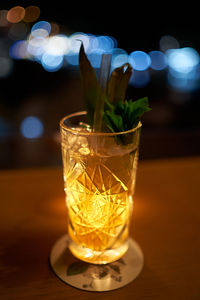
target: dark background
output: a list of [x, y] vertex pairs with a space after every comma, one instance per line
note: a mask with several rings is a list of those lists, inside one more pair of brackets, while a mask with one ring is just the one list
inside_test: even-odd
[[[84, 109], [81, 92], [78, 72], [74, 73], [71, 69], [64, 68], [56, 72], [47, 72], [37, 63], [26, 60], [15, 60], [12, 74], [6, 78], [0, 79], [0, 117], [6, 122], [7, 134], [4, 127], [0, 126], [0, 168], [11, 168], [45, 166], [61, 165], [61, 157], [59, 141], [59, 120], [69, 113]], [[175, 3], [163, 2], [159, 5], [142, 2], [137, 4], [128, 1], [108, 3], [100, 2], [85, 3], [56, 1], [49, 3], [42, 1], [1, 1], [0, 9], [9, 9], [17, 4], [26, 7], [30, 5], [37, 5], [41, 11], [39, 20], [59, 23], [61, 33], [69, 34], [80, 32], [112, 36], [118, 41], [118, 47], [130, 52], [136, 50], [146, 51], [159, 50], [159, 42], [162, 36], [171, 35], [179, 41], [180, 47], [192, 47], [200, 53], [200, 43], [198, 17], [198, 8], [191, 4], [187, 7], [181, 2], [175, 10]], [[142, 88], [129, 87], [127, 93], [128, 98], [136, 99], [140, 97], [148, 96], [152, 110], [143, 119], [143, 130], [141, 139], [140, 160], [199, 155], [200, 153], [200, 120], [199, 116], [200, 108], [200, 88], [188, 92], [173, 89], [167, 82], [167, 71], [151, 72], [151, 79], [148, 85]], [[36, 115], [41, 119], [44, 125], [44, 134], [39, 139], [25, 139], [20, 132], [21, 121], [28, 115]], [[5, 37], [5, 33], [1, 31], [0, 35]]]

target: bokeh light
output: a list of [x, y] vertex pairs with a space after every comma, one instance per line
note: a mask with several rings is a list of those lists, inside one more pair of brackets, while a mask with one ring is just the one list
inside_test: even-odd
[[[177, 90], [180, 90], [186, 92], [190, 92], [196, 90], [200, 88], [200, 68], [198, 65], [195, 69], [188, 73], [173, 72], [169, 72], [168, 75], [168, 82], [170, 86]], [[184, 101], [184, 99], [181, 100]]]
[[80, 47], [81, 45], [81, 41], [83, 44], [86, 52], [87, 52], [90, 46], [90, 39], [88, 35], [83, 33], [74, 33], [76, 34], [72, 34], [69, 38], [70, 38], [71, 46], [71, 50], [70, 48], [71, 54], [78, 54], [79, 52]]
[[10, 74], [12, 71], [13, 67], [13, 63], [12, 59], [11, 59], [8, 57], [0, 57], [0, 78], [5, 78], [10, 75]]
[[49, 54], [56, 55], [63, 55], [67, 53], [70, 48], [71, 44], [71, 42], [69, 38], [65, 35], [54, 35], [56, 36], [51, 36], [49, 37], [45, 48], [45, 52]]
[[166, 36], [162, 36], [159, 42], [160, 50], [164, 52], [165, 52], [169, 49], [176, 49], [180, 47], [179, 43], [175, 37], [168, 35], [164, 35]]
[[8, 11], [9, 10], [0, 10], [0, 27], [4, 27], [8, 25], [7, 15]]
[[150, 67], [154, 70], [162, 70], [166, 68], [167, 66], [167, 60], [166, 56], [163, 52], [155, 50], [156, 51], [151, 51], [149, 54], [151, 60], [151, 64]]
[[87, 54], [88, 54], [92, 51], [97, 49], [101, 50], [98, 48], [98, 43], [97, 36], [93, 34], [89, 33], [89, 34], [87, 33], [88, 40], [89, 42], [87, 48]]
[[[128, 62], [133, 68], [135, 72], [131, 83], [138, 87], [146, 85], [150, 81], [149, 72], [144, 72], [150, 68], [157, 71], [162, 70], [169, 66], [169, 72], [190, 72], [190, 68], [193, 68], [193, 64], [195, 57], [197, 58], [198, 53], [194, 54], [194, 49], [188, 47], [188, 53], [182, 52], [177, 56], [170, 50], [179, 50], [179, 42], [173, 37], [169, 35], [162, 36], [159, 42], [160, 50], [154, 50], [147, 53], [143, 51], [134, 51], [129, 54], [122, 48], [117, 48], [117, 41], [114, 37], [105, 35], [95, 35], [91, 33], [76, 32], [70, 35], [61, 34], [59, 25], [57, 23], [44, 21], [36, 21], [33, 25], [28, 35], [29, 27], [28, 22], [33, 22], [40, 16], [40, 9], [36, 6], [30, 6], [25, 9], [24, 22], [9, 25], [8, 35], [10, 39], [19, 41], [11, 46], [9, 52], [10, 58], [19, 59], [28, 59], [39, 62], [46, 71], [53, 72], [58, 70], [64, 66], [77, 68], [79, 64], [79, 53], [81, 42], [83, 43], [86, 53], [93, 67], [97, 69], [100, 68], [101, 62], [102, 54], [107, 53], [112, 53], [111, 67], [111, 71], [123, 65]], [[22, 17], [24, 9], [18, 5], [8, 11], [4, 10], [0, 10], [0, 24], [4, 25], [6, 17], [11, 20], [13, 18], [12, 22], [18, 22]]]
[[135, 70], [139, 71], [143, 71], [148, 69], [151, 63], [151, 60], [148, 54], [142, 51], [134, 51], [130, 53], [129, 58], [129, 62]]
[[63, 56], [55, 55], [51, 55], [47, 53], [44, 53], [41, 59], [41, 63], [43, 67], [46, 71], [53, 72], [57, 71], [62, 67], [63, 63], [63, 58], [64, 60]]
[[116, 47], [116, 43], [114, 39], [112, 37], [108, 36], [97, 36], [92, 42], [92, 48], [98, 48], [104, 51], [104, 52], [108, 52], [115, 47]]
[[30, 54], [37, 59], [44, 53], [44, 49], [47, 43], [47, 40], [45, 38], [41, 37], [34, 37], [32, 38], [28, 41], [27, 50], [29, 53]]
[[200, 58], [198, 52], [194, 49], [190, 47], [185, 47], [187, 48], [175, 49], [171, 49], [166, 52], [169, 67], [177, 72], [186, 73], [190, 72], [193, 68], [199, 64], [200, 60]]
[[115, 68], [121, 66], [123, 64], [122, 61], [126, 61], [128, 57], [128, 53], [123, 49], [119, 48], [114, 48], [109, 52], [112, 54], [111, 67], [111, 71]]
[[96, 48], [98, 49], [93, 49], [88, 55], [88, 60], [89, 58], [90, 62], [94, 68], [100, 68], [102, 55], [105, 52], [101, 49], [100, 49]]
[[28, 42], [25, 40], [19, 40], [21, 41], [16, 41], [16, 42], [12, 44], [9, 50], [9, 56], [14, 59], [23, 59], [30, 58], [30, 55], [27, 49], [28, 47]]
[[11, 23], [17, 23], [23, 20], [23, 19], [25, 15], [25, 9], [23, 7], [19, 6], [16, 6], [12, 8], [8, 11], [7, 16], [7, 20]]
[[49, 22], [44, 21], [40, 21], [36, 23], [32, 26], [31, 32], [32, 36], [39, 36], [37, 35], [47, 36], [49, 35], [51, 30], [51, 26]]
[[27, 6], [29, 7], [25, 8], [25, 15], [23, 19], [24, 22], [33, 22], [37, 20], [39, 18], [40, 14], [40, 8], [37, 6]]
[[24, 23], [20, 22], [20, 23], [13, 24], [10, 28], [8, 32], [8, 34], [9, 38], [14, 40], [18, 40], [26, 38], [27, 34], [29, 30], [29, 27]]
[[51, 31], [50, 34], [52, 35], [56, 35], [60, 33], [60, 28], [58, 24], [54, 22], [52, 22], [50, 23], [51, 27]]
[[78, 53], [69, 52], [66, 56], [65, 54], [65, 59], [68, 64], [75, 67], [79, 65], [79, 57]]
[[32, 37], [41, 37], [45, 38], [49, 36], [49, 32], [45, 29], [41, 28], [37, 28], [39, 29], [35, 29], [30, 35], [29, 38]]
[[112, 69], [114, 69], [120, 67], [124, 64], [128, 62], [129, 58], [128, 54], [124, 53], [125, 54], [119, 54], [115, 56], [112, 60]]
[[170, 49], [166, 51], [166, 56], [167, 54], [169, 68], [168, 77], [168, 83], [174, 88], [184, 91], [191, 91], [196, 89], [199, 88], [200, 74], [200, 58], [198, 53], [195, 49], [188, 47], [184, 48], [178, 49]]
[[70, 47], [68, 52], [66, 53], [65, 58], [67, 63], [72, 66], [78, 66], [79, 62], [79, 57], [78, 59], [80, 47], [82, 42], [84, 46], [86, 52], [91, 51], [90, 44], [91, 39], [92, 41], [92, 37], [89, 35], [85, 34], [81, 32], [78, 32], [73, 34], [69, 36], [70, 43]]
[[37, 117], [33, 116], [28, 116], [21, 122], [20, 129], [21, 134], [26, 138], [31, 139], [35, 138], [39, 138], [43, 134], [44, 130], [43, 124], [41, 120]]

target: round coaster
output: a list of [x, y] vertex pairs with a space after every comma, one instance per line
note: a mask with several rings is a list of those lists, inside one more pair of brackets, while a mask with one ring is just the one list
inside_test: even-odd
[[103, 265], [97, 265], [84, 262], [77, 259], [72, 255], [68, 248], [68, 236], [64, 235], [59, 239], [57, 240], [52, 249], [50, 255], [50, 263], [55, 274], [63, 281], [68, 284], [72, 286], [83, 290], [94, 291], [108, 291], [112, 290], [117, 289], [126, 285], [132, 281], [138, 276], [142, 269], [144, 260], [142, 251], [137, 243], [132, 239], [129, 240], [129, 249], [122, 258], [112, 263], [107, 264]]

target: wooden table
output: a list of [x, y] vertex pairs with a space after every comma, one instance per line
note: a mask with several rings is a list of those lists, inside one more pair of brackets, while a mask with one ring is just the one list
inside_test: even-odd
[[66, 213], [63, 188], [62, 170], [49, 168], [43, 169], [9, 170], [0, 172], [0, 195], [1, 199], [0, 220], [0, 299], [29, 299], [80, 299], [124, 299], [158, 299], [195, 300], [200, 299], [200, 199], [199, 195], [200, 183], [200, 157], [192, 158], [139, 162], [135, 199], [135, 209], [131, 232], [143, 250], [145, 258], [145, 264], [142, 272], [136, 280], [121, 289], [103, 293], [82, 291], [74, 288], [60, 281], [51, 270], [48, 264], [48, 256], [51, 248], [55, 241], [66, 232]]

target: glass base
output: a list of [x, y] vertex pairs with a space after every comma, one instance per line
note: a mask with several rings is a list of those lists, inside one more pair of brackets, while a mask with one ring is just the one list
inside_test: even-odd
[[129, 245], [128, 250], [122, 258], [116, 261], [109, 264], [98, 264], [88, 263], [79, 260], [74, 257], [71, 253], [69, 249], [69, 239], [68, 235], [64, 235], [57, 240], [53, 246], [51, 250], [49, 259], [52, 269], [59, 279], [68, 284], [79, 289], [89, 291], [100, 292], [114, 290], [124, 286], [133, 281], [141, 272], [143, 267], [144, 259], [142, 251], [140, 247], [135, 240], [129, 238]]
[[120, 246], [120, 247], [103, 251], [94, 251], [88, 248], [81, 246], [78, 245], [71, 240], [69, 240], [69, 248], [72, 254], [77, 258], [86, 262], [94, 264], [107, 264], [115, 261], [119, 259], [125, 254], [128, 249], [129, 244], [128, 241], [127, 241]]

